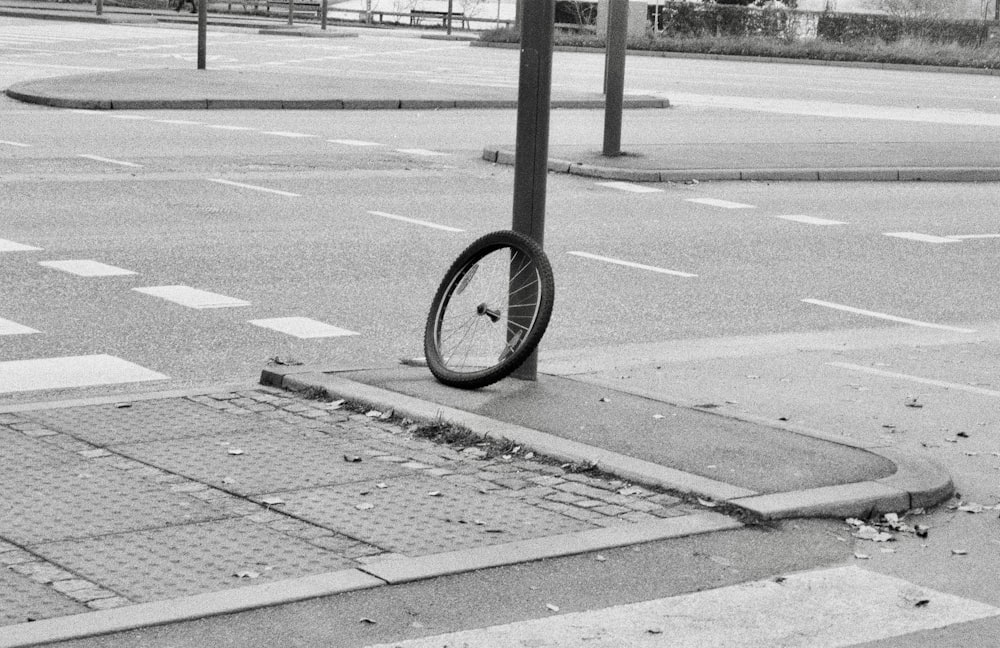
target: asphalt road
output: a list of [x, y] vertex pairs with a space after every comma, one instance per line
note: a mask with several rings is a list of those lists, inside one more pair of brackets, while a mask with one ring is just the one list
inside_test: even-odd
[[[161, 386], [254, 380], [269, 358], [342, 366], [388, 364], [420, 353], [420, 330], [437, 280], [460, 249], [481, 233], [509, 225], [513, 171], [479, 160], [483, 145], [513, 141], [514, 115], [509, 111], [380, 112], [210, 111], [79, 112], [24, 106], [3, 97], [0, 107], [0, 240], [40, 249], [0, 252], [0, 318], [38, 332], [3, 335], [0, 362], [101, 353], [118, 356], [169, 377]], [[653, 390], [674, 402], [715, 402], [742, 415], [779, 418], [837, 435], [904, 447], [948, 464], [966, 501], [996, 504], [998, 389], [997, 187], [971, 184], [721, 183], [635, 187], [550, 175], [546, 243], [557, 277], [557, 310], [543, 344], [543, 361], [585, 367], [593, 381]], [[781, 119], [794, 139], [797, 114], [831, 113], [830, 142], [851, 142], [866, 131], [883, 142], [904, 131], [949, 141], [997, 141], [998, 80], [987, 77], [708, 61], [630, 59], [628, 88], [683, 98], [675, 112], [630, 112], [622, 142], [637, 141], [651, 129], [678, 128], [678, 138], [710, 137], [713, 120], [744, 120]], [[514, 83], [517, 53], [379, 34], [327, 43], [223, 31], [213, 36], [209, 65], [258, 69], [262, 66], [393, 78], [445, 74], [471, 84]], [[194, 65], [192, 32], [181, 29], [72, 25], [4, 19], [0, 24], [0, 85], [48, 75], [132, 67]], [[944, 509], [931, 516], [933, 542], [904, 539], [889, 553], [870, 548], [864, 567], [997, 605], [996, 512], [972, 514]], [[711, 562], [714, 568], [739, 565], [728, 581], [708, 578], [688, 586], [689, 590], [852, 558], [827, 523], [808, 523], [799, 536], [789, 530]], [[538, 606], [506, 607], [485, 601], [475, 575], [413, 591], [434, 601], [437, 585], [471, 593], [451, 618], [424, 624], [439, 631], [507, 619], [472, 609], [511, 610], [510, 619], [545, 614]], [[609, 605], [556, 573], [541, 586], [514, 569], [497, 577], [515, 591], [575, 592], [565, 609]], [[226, 308], [191, 309], [134, 289], [187, 285], [250, 303]], [[556, 82], [592, 91], [599, 82], [600, 56], [567, 53], [556, 58]], [[276, 317], [308, 317], [357, 335], [300, 339], [249, 322]], [[600, 114], [562, 110], [553, 117], [553, 141], [570, 144], [599, 133]], [[367, 635], [355, 626], [346, 646], [428, 632], [402, 617]], [[93, 277], [71, 274], [39, 262], [91, 259], [135, 274]], [[0, 393], [0, 402], [149, 388], [142, 385], [58, 391]], [[650, 546], [622, 563], [618, 580], [648, 572], [662, 548]], [[386, 599], [339, 613], [373, 618], [396, 603]], [[621, 601], [669, 594], [684, 588], [630, 590], [619, 583]], [[239, 637], [240, 619], [213, 621], [213, 636]], [[330, 613], [324, 601], [302, 609], [316, 618]], [[830, 547], [802, 556], [791, 548], [822, 545]], [[317, 625], [315, 637], [339, 630]]]

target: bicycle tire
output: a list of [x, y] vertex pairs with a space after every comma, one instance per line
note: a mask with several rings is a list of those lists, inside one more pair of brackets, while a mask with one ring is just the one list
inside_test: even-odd
[[[486, 234], [469, 245], [449, 267], [433, 299], [425, 328], [424, 341], [425, 358], [432, 374], [443, 384], [462, 389], [476, 389], [495, 383], [515, 371], [537, 347], [550, 321], [554, 299], [554, 279], [550, 263], [541, 246], [531, 238], [510, 230], [501, 230]], [[483, 342], [469, 341], [485, 348], [483, 355], [472, 355], [468, 349], [461, 358], [456, 358], [459, 349], [452, 350], [480, 331], [485, 337]], [[521, 293], [524, 303], [510, 304], [509, 298], [514, 292]], [[448, 342], [461, 328], [466, 328], [460, 340], [453, 345]], [[493, 299], [480, 301], [482, 294], [479, 290], [486, 290]], [[453, 327], [447, 323], [453, 318], [464, 318]], [[506, 262], [506, 282], [503, 276], [504, 264]]]

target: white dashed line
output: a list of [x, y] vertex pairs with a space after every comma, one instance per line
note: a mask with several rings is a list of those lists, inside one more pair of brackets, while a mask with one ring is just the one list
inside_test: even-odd
[[110, 116], [114, 119], [125, 120], [149, 120], [150, 118], [146, 116], [139, 115], [125, 114], [115, 114]]
[[381, 146], [380, 143], [360, 140], [346, 139], [331, 139], [327, 142], [348, 146], [361, 147], [370, 147]]
[[802, 301], [806, 303], [825, 307], [851, 313], [915, 326], [945, 330], [963, 333], [973, 333], [977, 331], [970, 329], [937, 324], [920, 321], [852, 307], [844, 305], [813, 299], [803, 299]]
[[250, 302], [182, 285], [173, 285], [153, 287], [134, 288], [135, 291], [156, 297], [191, 308], [198, 309], [220, 308], [249, 306]]
[[445, 231], [452, 232], [463, 232], [464, 230], [427, 221], [397, 215], [379, 211], [368, 211], [369, 214], [408, 223]]
[[273, 330], [303, 339], [309, 338], [337, 337], [358, 335], [357, 333], [305, 317], [285, 317], [253, 320], [248, 322], [253, 325]]
[[966, 384], [947, 382], [899, 373], [880, 370], [850, 363], [828, 362], [826, 365], [888, 378], [898, 379], [940, 387], [950, 390], [962, 391], [991, 397], [1000, 398], [1000, 391], [986, 389]]
[[829, 226], [846, 225], [846, 222], [813, 217], [805, 215], [776, 215], [774, 218], [811, 225], [822, 226]]
[[962, 240], [991, 239], [1000, 238], [1000, 234], [981, 234], [977, 235], [952, 235], [947, 238]]
[[422, 156], [440, 156], [447, 155], [446, 153], [424, 149], [418, 148], [412, 148], [408, 149], [394, 149], [398, 152], [411, 155]]
[[237, 182], [221, 179], [210, 179], [208, 181], [220, 184], [242, 188], [285, 196], [288, 197], [300, 197], [300, 194], [289, 192], [253, 185]]
[[0, 252], [30, 251], [35, 251], [43, 249], [32, 246], [18, 243], [10, 240], [0, 239]]
[[5, 140], [0, 140], [0, 145], [4, 145], [16, 147], [21, 147], [25, 148], [32, 146], [29, 144]]
[[284, 137], [289, 138], [311, 138], [316, 137], [315, 135], [299, 133], [295, 132], [277, 131], [262, 131], [262, 134]]
[[98, 262], [93, 260], [57, 260], [55, 261], [45, 261], [39, 262], [39, 265], [80, 276], [90, 277], [135, 275], [136, 273], [132, 271]]
[[208, 129], [209, 128], [232, 131], [253, 131], [257, 130], [256, 128], [244, 126], [230, 125], [207, 125]]
[[118, 165], [128, 167], [141, 168], [143, 165], [135, 163], [102, 157], [94, 155], [82, 154], [78, 156], [95, 161]]
[[696, 198], [692, 199], [685, 199], [689, 202], [727, 209], [745, 209], [754, 208], [753, 205], [746, 204], [711, 198]]
[[623, 191], [637, 193], [651, 193], [662, 192], [663, 190], [659, 188], [622, 181], [610, 181], [606, 182], [595, 182], [596, 185]]
[[886, 236], [898, 238], [920, 242], [936, 244], [953, 243], [959, 242], [959, 240], [953, 237], [943, 237], [913, 232], [888, 232], [883, 234]]
[[6, 393], [53, 389], [57, 389], [148, 381], [166, 380], [170, 377], [116, 357], [103, 354], [0, 362], [0, 393]]
[[38, 333], [38, 331], [31, 328], [3, 318], [0, 318], [0, 335], [7, 335], [30, 334]]
[[610, 263], [627, 267], [687, 278], [693, 278], [699, 275], [652, 266], [624, 260], [597, 255], [585, 252], [577, 251], [570, 251], [568, 254], [599, 261]]
[[177, 125], [196, 125], [200, 126], [205, 124], [202, 122], [194, 121], [190, 120], [168, 119], [153, 120], [157, 123]]

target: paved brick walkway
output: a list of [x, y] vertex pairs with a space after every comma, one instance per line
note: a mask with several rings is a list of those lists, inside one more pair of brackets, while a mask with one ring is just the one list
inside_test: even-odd
[[696, 509], [674, 497], [613, 480], [600, 479], [537, 460], [521, 449], [478, 445], [467, 447], [437, 443], [415, 435], [417, 425], [381, 412], [358, 413], [345, 410], [341, 404], [311, 400], [263, 386], [247, 391], [34, 409], [0, 415], [0, 487], [5, 495], [0, 511], [0, 613], [1, 625], [163, 600], [351, 568], [397, 556], [410, 558], [690, 514]]

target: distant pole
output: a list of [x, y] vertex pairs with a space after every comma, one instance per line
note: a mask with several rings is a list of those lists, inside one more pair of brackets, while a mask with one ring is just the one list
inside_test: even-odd
[[207, 29], [207, 8], [208, 0], [198, 0], [198, 40], [197, 69], [202, 70], [206, 69], [206, 51]]
[[95, 4], [96, 6], [96, 15], [100, 16], [101, 15], [103, 14], [103, 0], [96, 0]]
[[449, 37], [452, 33], [452, 27], [453, 5], [453, 0], [448, 0], [447, 17], [447, 21], [446, 32]]
[[289, 0], [288, 5], [288, 25], [291, 26], [293, 25], [293, 14], [294, 0]]
[[328, 0], [322, 0], [321, 7], [321, 29], [326, 31], [327, 27]]
[[[544, 231], [549, 129], [555, 0], [529, 0], [521, 4], [520, 26], [521, 34], [520, 65], [515, 153], [513, 218], [512, 229], [530, 237], [542, 245]], [[512, 376], [523, 380], [537, 380], [537, 349]], [[510, 289], [512, 294], [519, 289], [518, 280], [512, 278]]]
[[609, 10], [606, 41], [605, 106], [605, 116], [603, 156], [620, 156], [625, 66], [629, 4], [628, 0], [609, 0], [608, 5]]

